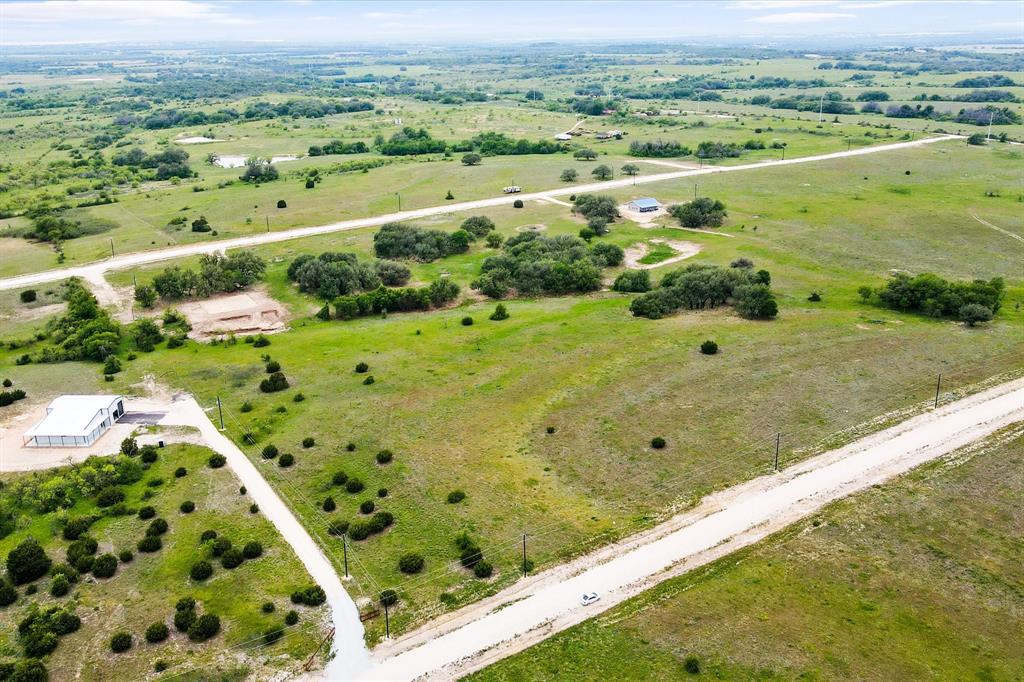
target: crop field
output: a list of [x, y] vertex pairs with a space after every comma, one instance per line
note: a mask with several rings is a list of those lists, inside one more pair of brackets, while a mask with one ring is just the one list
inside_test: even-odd
[[1020, 611], [1024, 558], [1021, 542], [1024, 439], [1018, 429], [963, 453], [954, 463], [939, 462], [835, 504], [790, 529], [688, 575], [670, 580], [600, 616], [465, 679], [474, 681], [553, 680], [591, 680], [595, 669], [622, 680], [752, 679], [775, 680], [820, 679], [1016, 679], [1024, 668], [1024, 622]]
[[[0, 612], [0, 646], [7, 656], [21, 650], [17, 624], [31, 605], [69, 607], [83, 622], [76, 632], [63, 636], [49, 660], [51, 679], [103, 680], [115, 675], [138, 679], [150, 674], [159, 660], [172, 674], [189, 676], [199, 669], [226, 676], [271, 671], [311, 656], [325, 628], [325, 608], [294, 607], [288, 598], [293, 591], [308, 587], [312, 582], [290, 548], [258, 513], [250, 513], [250, 500], [239, 492], [238, 481], [225, 469], [208, 469], [209, 449], [189, 445], [178, 445], [159, 450], [159, 459], [146, 467], [140, 481], [122, 487], [128, 514], [119, 516], [97, 506], [96, 497], [82, 494], [70, 508], [46, 512], [47, 490], [56, 490], [55, 478], [90, 480], [86, 471], [96, 467], [96, 460], [48, 473], [5, 475], [0, 496], [6, 515], [15, 514], [17, 528], [0, 540], [0, 551], [5, 555], [26, 538], [35, 538], [55, 564], [63, 563], [70, 543], [60, 532], [70, 518], [98, 517], [86, 533], [98, 542], [97, 556], [129, 549], [134, 555], [126, 563], [122, 558], [112, 578], [96, 578], [85, 572], [63, 597], [50, 596], [53, 579], [46, 577], [32, 584], [39, 591], [30, 595], [23, 588], [17, 602]], [[196, 561], [210, 557], [210, 543], [200, 543], [200, 534], [209, 529], [241, 546], [255, 540], [263, 545], [263, 555], [229, 571], [213, 558], [214, 576], [201, 582], [189, 578], [190, 568]], [[220, 616], [221, 633], [203, 643], [191, 642], [171, 624], [176, 602], [183, 597], [194, 597], [203, 612]], [[138, 519], [136, 512], [148, 504], [169, 524], [160, 550], [154, 553], [140, 552], [135, 545], [151, 522]], [[264, 632], [283, 623], [286, 611], [299, 609], [300, 619], [272, 649], [259, 650]], [[107, 643], [119, 630], [131, 633], [134, 645], [125, 653], [112, 654]], [[169, 639], [148, 644], [143, 632], [153, 622], [164, 622], [171, 631]], [[196, 511], [186, 514], [178, 510], [183, 501], [193, 501]], [[265, 613], [261, 606], [268, 602], [275, 604], [274, 613]], [[235, 656], [222, 657], [225, 647], [234, 650]], [[186, 469], [185, 477], [174, 476], [179, 466]]]
[[[0, 278], [98, 262], [107, 257], [495, 197], [509, 184], [530, 192], [589, 183], [599, 164], [621, 179], [634, 163], [640, 176], [834, 153], [954, 132], [962, 137], [880, 153], [706, 174], [599, 191], [611, 206], [650, 196], [669, 209], [653, 219], [626, 214], [606, 226], [573, 211], [572, 196], [404, 221], [451, 241], [472, 214], [493, 220], [494, 233], [432, 259], [392, 256], [409, 270], [397, 288], [455, 282], [459, 295], [413, 312], [373, 312], [342, 321], [337, 296], [301, 291], [288, 270], [298, 257], [341, 251], [376, 269], [375, 226], [245, 248], [259, 272], [242, 282], [240, 265], [206, 293], [265, 292], [287, 311], [287, 329], [263, 336], [188, 337], [173, 309], [201, 295], [188, 293], [143, 301], [168, 268], [212, 268], [199, 255], [105, 273], [109, 288], [85, 281], [111, 314], [112, 340], [81, 350], [66, 332], [76, 301], [60, 283], [0, 291], [0, 373], [29, 398], [0, 408], [3, 427], [62, 393], [191, 392], [212, 417], [222, 405], [225, 433], [248, 455], [329, 557], [362, 612], [369, 645], [382, 641], [386, 626], [376, 607], [386, 589], [398, 593], [389, 613], [392, 636], [511, 586], [521, 576], [524, 535], [530, 570], [542, 570], [652, 526], [718, 490], [768, 472], [777, 441], [784, 466], [931, 407], [947, 401], [1020, 374], [1024, 361], [1023, 72], [1015, 58], [956, 53], [969, 69], [927, 53], [903, 69], [907, 54], [885, 50], [847, 55], [850, 63], [769, 50], [729, 58], [680, 50], [564, 56], [543, 44], [526, 60], [497, 49], [446, 54], [369, 52], [355, 59], [280, 50], [266, 63], [233, 54], [227, 76], [215, 53], [196, 50], [190, 70], [162, 72], [167, 54], [147, 51], [91, 70], [75, 63], [42, 76], [29, 61], [0, 61]], [[806, 525], [662, 588], [485, 672], [485, 679], [587, 679], [587, 656], [624, 679], [686, 678], [685, 658], [695, 656], [705, 673], [725, 678], [921, 678], [955, 656], [945, 678], [1014, 679], [1020, 643], [993, 634], [1020, 624], [1011, 599], [1020, 592], [1009, 522], [1017, 520], [1011, 476], [962, 528], [952, 519], [1001, 467], [1024, 457], [1024, 443], [1015, 432], [955, 468], [932, 467], [828, 509]], [[207, 450], [182, 443], [171, 447], [125, 492], [136, 507], [148, 494], [171, 526], [163, 551], [125, 563], [114, 577], [75, 584], [71, 596], [84, 623], [45, 660], [53, 679], [141, 677], [157, 663], [211, 665], [226, 679], [295, 669], [320, 643], [326, 614], [301, 606], [298, 628], [273, 645], [254, 644], [292, 608], [287, 596], [306, 582], [302, 567], [225, 471], [206, 468]], [[630, 309], [643, 295], [611, 288], [627, 265], [598, 266], [590, 288], [489, 298], [480, 275], [513, 252], [499, 244], [524, 233], [560, 238], [592, 256], [598, 248], [641, 249], [653, 285], [691, 264], [747, 272], [777, 301], [778, 315], [743, 316], [735, 303], [639, 318]], [[888, 307], [877, 291], [902, 274], [930, 273], [958, 283], [1002, 278], [1002, 306], [969, 323], [960, 308], [934, 316]], [[147, 623], [189, 593], [222, 618], [222, 631], [212, 643], [190, 644], [181, 632], [155, 646], [140, 639]], [[187, 577], [204, 528], [263, 543], [265, 556], [202, 582]], [[18, 508], [0, 555], [33, 534], [55, 558], [65, 551], [59, 530], [68, 517], [96, 512], [94, 499], [84, 497], [60, 512]], [[21, 656], [16, 625], [29, 602], [51, 603], [49, 579], [0, 613], [0, 657]], [[144, 522], [128, 516], [103, 516], [90, 530], [105, 552], [135, 545]], [[686, 228], [683, 217], [702, 198], [722, 202], [724, 216]], [[959, 111], [991, 105], [1006, 119], [992, 128], [958, 120]], [[476, 575], [460, 555], [469, 537], [494, 571]], [[222, 169], [216, 155], [296, 159]], [[110, 636], [123, 628], [136, 637], [129, 653], [109, 653]], [[888, 115], [887, 106], [933, 105], [935, 115]], [[385, 511], [393, 523], [359, 538], [355, 532]], [[333, 140], [366, 146], [353, 153], [318, 153]], [[970, 88], [960, 81], [996, 75], [1014, 83]], [[576, 134], [553, 153], [534, 152], [570, 128]], [[960, 546], [987, 521], [994, 523], [977, 547]], [[980, 595], [955, 614], [952, 594]], [[282, 391], [260, 387], [278, 372], [288, 381]], [[339, 293], [371, 295], [376, 283]], [[963, 99], [977, 88], [997, 99]], [[725, 628], [716, 613], [739, 615]], [[146, 345], [147, 328], [165, 335]], [[934, 516], [917, 525], [915, 509]]]

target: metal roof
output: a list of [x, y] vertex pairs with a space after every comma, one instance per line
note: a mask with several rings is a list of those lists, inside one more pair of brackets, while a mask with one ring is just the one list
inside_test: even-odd
[[640, 208], [655, 208], [660, 207], [660, 203], [656, 199], [647, 197], [649, 198], [640, 198], [632, 200], [630, 203]]
[[101, 410], [111, 410], [114, 404], [124, 397], [119, 395], [63, 395], [51, 402], [47, 409], [47, 414], [45, 418], [26, 432], [25, 437], [40, 436], [85, 436], [91, 433], [106, 416]]

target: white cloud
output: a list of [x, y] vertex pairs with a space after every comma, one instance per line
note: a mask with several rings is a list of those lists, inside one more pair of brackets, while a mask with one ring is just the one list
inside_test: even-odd
[[738, 0], [729, 7], [733, 9], [750, 10], [772, 10], [789, 9], [819, 6], [827, 6], [837, 4], [838, 0]]
[[137, 2], [124, 2], [113, 0], [45, 0], [41, 2], [11, 2], [0, 4], [0, 14], [5, 22], [20, 23], [74, 23], [86, 21], [97, 21], [146, 23], [179, 20], [225, 23], [248, 23], [247, 20], [225, 13], [206, 3], [189, 0], [153, 0]]
[[756, 23], [767, 24], [804, 24], [825, 22], [855, 18], [856, 15], [847, 13], [825, 12], [791, 12], [766, 15], [751, 18], [748, 21]]

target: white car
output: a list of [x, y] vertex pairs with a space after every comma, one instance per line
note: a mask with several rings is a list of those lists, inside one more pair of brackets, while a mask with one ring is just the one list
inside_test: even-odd
[[581, 600], [581, 604], [585, 606], [589, 605], [601, 599], [597, 592], [587, 592], [582, 595]]
[[509, 186], [503, 188], [503, 193], [510, 194], [515, 193], [519, 193], [522, 191], [520, 186]]

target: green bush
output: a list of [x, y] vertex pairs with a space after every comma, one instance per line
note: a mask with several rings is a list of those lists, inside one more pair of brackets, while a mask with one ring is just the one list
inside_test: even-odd
[[306, 400], [306, 398], [302, 392], [297, 392], [293, 397], [293, 402], [298, 403], [302, 402]]
[[52, 562], [40, 545], [33, 537], [28, 537], [11, 550], [6, 559], [7, 574], [13, 585], [18, 585], [31, 582], [47, 574], [51, 566]]
[[33, 302], [37, 300], [37, 294], [36, 290], [32, 289], [27, 289], [19, 292], [19, 298], [22, 303], [29, 303]]
[[263, 548], [261, 543], [257, 541], [250, 541], [244, 545], [242, 552], [245, 559], [255, 559], [261, 556], [263, 552]]
[[345, 488], [348, 493], [355, 494], [361, 492], [365, 487], [363, 483], [360, 479], [356, 478], [351, 478], [346, 481]]
[[618, 275], [612, 286], [612, 290], [620, 292], [643, 293], [651, 290], [651, 285], [649, 270], [628, 270]]
[[520, 199], [515, 199], [513, 203], [513, 207], [519, 209], [523, 208], [524, 206], [524, 202]]
[[326, 512], [333, 512], [336, 508], [336, 504], [332, 496], [328, 496], [322, 504], [322, 509]]
[[276, 609], [275, 603], [267, 601], [261, 606], [261, 611], [266, 614], [273, 613]]
[[493, 566], [487, 561], [482, 560], [477, 562], [473, 568], [474, 574], [477, 578], [485, 579], [490, 577], [493, 572]]
[[158, 643], [166, 640], [169, 636], [169, 629], [165, 623], [161, 621], [162, 622], [156, 622], [147, 627], [145, 634], [146, 641], [150, 643]]
[[326, 602], [326, 594], [322, 588], [317, 584], [312, 586], [292, 593], [291, 598], [292, 603], [299, 604], [304, 604], [310, 606], [318, 606]]
[[409, 553], [399, 557], [398, 566], [400, 571], [407, 574], [413, 574], [418, 573], [423, 569], [425, 562], [421, 555], [414, 553]]
[[458, 489], [450, 492], [447, 497], [447, 502], [451, 504], [456, 504], [460, 502], [465, 499], [466, 495], [463, 491]]
[[270, 393], [282, 391], [290, 387], [290, 385], [283, 373], [279, 371], [270, 374], [268, 378], [262, 380], [259, 385], [259, 391], [266, 393]]
[[252, 343], [255, 348], [267, 347], [271, 344], [270, 340], [263, 334], [259, 334], [255, 337], [248, 337], [253, 339]]
[[662, 437], [654, 437], [651, 441], [651, 447], [655, 449], [663, 449], [666, 445], [666, 440]]
[[178, 467], [174, 473], [175, 478], [179, 478], [183, 477], [187, 475], [187, 469], [184, 467]]
[[369, 537], [373, 532], [369, 522], [363, 521], [356, 521], [348, 526], [347, 534], [349, 538], [355, 541], [360, 541]]
[[241, 405], [240, 410], [241, 412], [246, 413], [253, 411], [253, 407], [252, 402], [246, 401]]
[[509, 318], [509, 314], [504, 304], [499, 303], [496, 307], [494, 312], [490, 315], [489, 319], [493, 321], [500, 321], [505, 320]]
[[214, 540], [218, 537], [217, 531], [211, 529], [207, 529], [202, 532], [200, 536], [200, 542], [201, 544], [209, 541]]
[[285, 625], [291, 626], [297, 624], [299, 620], [299, 614], [294, 610], [290, 610], [285, 617]]
[[302, 441], [302, 447], [307, 449], [313, 447], [315, 444], [315, 439], [312, 437], [305, 437]]
[[158, 551], [162, 548], [162, 542], [160, 538], [156, 536], [146, 536], [136, 544], [139, 552], [150, 553]]
[[359, 508], [361, 513], [366, 514], [370, 514], [374, 511], [375, 503], [371, 500], [366, 500], [361, 503]]
[[376, 461], [380, 464], [385, 464], [391, 462], [393, 458], [393, 453], [388, 449], [383, 449], [376, 454]]
[[132, 551], [128, 549], [122, 549], [118, 554], [119, 560], [123, 563], [128, 563], [134, 560], [134, 555]]
[[223, 467], [226, 463], [226, 457], [218, 453], [214, 453], [209, 457], [208, 462], [208, 466], [215, 469]]
[[216, 635], [220, 630], [220, 620], [216, 615], [210, 614], [202, 614], [188, 629], [188, 636], [191, 641], [196, 642], [206, 641]]
[[138, 516], [139, 519], [145, 520], [153, 518], [155, 516], [156, 512], [155, 508], [151, 506], [144, 506], [139, 509]]
[[[284, 635], [284, 631], [283, 627], [278, 625], [271, 628], [265, 631], [263, 637], [264, 644], [268, 646], [273, 644], [277, 641]], [[307, 186], [312, 186], [312, 181], [307, 181]]]
[[295, 460], [294, 456], [289, 453], [285, 453], [280, 456], [278, 463], [279, 467], [284, 468], [290, 467], [294, 464]]
[[683, 667], [686, 672], [692, 675], [699, 675], [702, 669], [699, 660], [696, 656], [690, 655], [685, 658]]
[[221, 565], [226, 569], [232, 569], [236, 568], [242, 564], [245, 558], [242, 552], [234, 547], [224, 552], [220, 557]]
[[344, 485], [348, 480], [348, 475], [343, 471], [338, 471], [333, 474], [332, 479], [332, 484], [337, 486]]
[[189, 500], [187, 500], [182, 502], [179, 508], [181, 512], [187, 514], [192, 513], [195, 509], [195, 503]]
[[98, 507], [103, 508], [110, 507], [120, 502], [124, 501], [125, 497], [124, 491], [117, 487], [113, 486], [107, 486], [99, 491], [96, 498], [96, 503]]
[[328, 525], [328, 533], [333, 536], [341, 536], [348, 532], [349, 524], [347, 521], [339, 520], [331, 520]]
[[461, 324], [464, 326], [472, 326], [474, 322], [472, 317], [470, 316], [464, 316], [461, 320]]
[[373, 375], [369, 375], [362, 381], [363, 385], [371, 385], [375, 383], [375, 379]]
[[61, 597], [67, 594], [70, 590], [70, 583], [65, 575], [57, 575], [52, 579], [50, 590], [50, 594], [55, 597]]
[[215, 539], [212, 546], [212, 550], [213, 556], [217, 557], [221, 556], [232, 548], [232, 543], [230, 539], [222, 536]]
[[77, 539], [86, 532], [95, 521], [97, 517], [89, 516], [69, 518], [62, 529], [62, 534], [64, 539], [72, 541]]
[[108, 578], [114, 576], [117, 570], [118, 560], [114, 554], [107, 553], [99, 556], [95, 560], [92, 567], [92, 574], [98, 578]]
[[146, 531], [146, 536], [155, 536], [162, 535], [168, 531], [169, 526], [166, 520], [162, 518], [157, 518], [151, 522]]
[[0, 606], [7, 606], [17, 601], [19, 594], [17, 590], [8, 580], [0, 578]]
[[359, 362], [355, 367], [355, 373], [366, 373], [369, 369], [369, 365], [364, 362]]
[[176, 610], [173, 620], [175, 628], [180, 632], [187, 632], [191, 626], [195, 623], [197, 617], [194, 607], [188, 608], [180, 608]]
[[110, 649], [115, 653], [120, 653], [126, 651], [132, 647], [132, 637], [130, 633], [121, 631], [113, 635], [110, 641]]
[[707, 355], [715, 355], [718, 351], [718, 345], [715, 341], [711, 340], [705, 340], [700, 346], [700, 353]]
[[350, 452], [354, 452], [356, 450], [356, 446], [354, 442], [348, 442], [345, 447], [346, 451]]
[[272, 444], [268, 444], [262, 449], [261, 454], [264, 459], [273, 459], [277, 457], [279, 452], [278, 448]]
[[272, 360], [267, 363], [265, 367], [266, 373], [271, 374], [280, 371], [281, 367], [280, 363]]
[[388, 496], [388, 489], [386, 488], [380, 488], [377, 492], [377, 496], [380, 498], [384, 498]]
[[398, 595], [396, 591], [392, 589], [385, 589], [380, 594], [379, 598], [382, 605], [392, 606], [398, 602]]
[[213, 568], [211, 563], [205, 560], [200, 560], [193, 564], [190, 570], [190, 576], [192, 580], [201, 581], [208, 579], [213, 573]]

